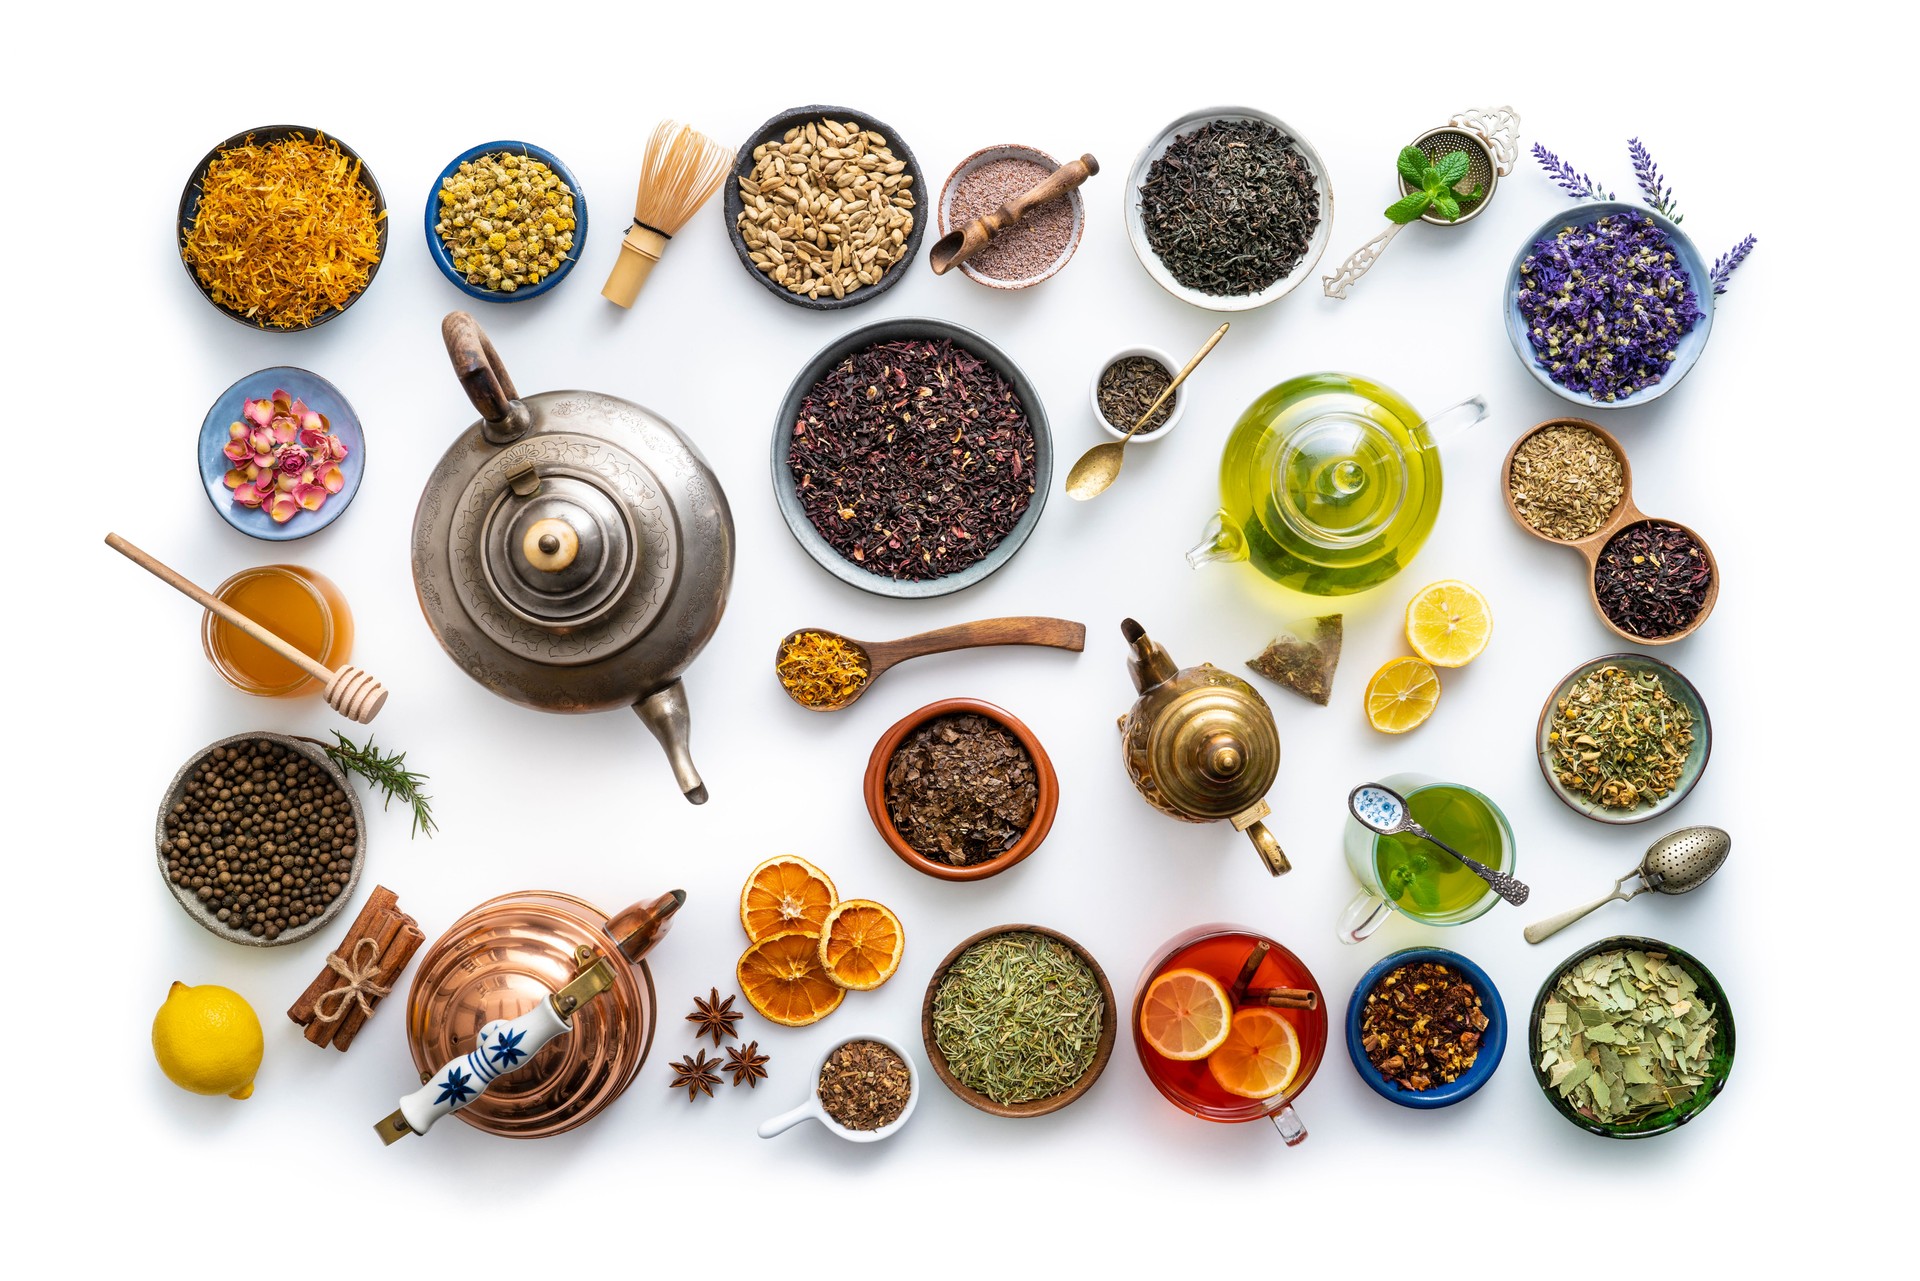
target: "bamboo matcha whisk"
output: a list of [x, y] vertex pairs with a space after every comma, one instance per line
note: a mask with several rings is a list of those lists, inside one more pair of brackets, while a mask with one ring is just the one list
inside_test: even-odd
[[602, 292], [604, 297], [624, 308], [631, 306], [670, 239], [717, 189], [731, 168], [732, 152], [687, 125], [668, 119], [657, 126], [648, 142], [636, 194], [634, 219], [622, 243], [619, 256]]

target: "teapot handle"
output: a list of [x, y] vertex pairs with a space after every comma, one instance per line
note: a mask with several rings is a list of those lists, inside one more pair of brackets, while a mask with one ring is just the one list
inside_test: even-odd
[[482, 417], [482, 431], [489, 442], [500, 446], [523, 435], [531, 425], [531, 417], [487, 335], [472, 314], [457, 310], [444, 317], [442, 326], [443, 340], [456, 373], [472, 404]]
[[376, 1127], [388, 1145], [409, 1133], [424, 1136], [436, 1122], [480, 1098], [498, 1077], [523, 1067], [550, 1042], [571, 1030], [571, 1024], [556, 1011], [551, 999], [542, 999], [531, 1009], [512, 1020], [496, 1020], [480, 1028], [473, 1051], [442, 1066], [417, 1090], [401, 1098], [398, 1109]]

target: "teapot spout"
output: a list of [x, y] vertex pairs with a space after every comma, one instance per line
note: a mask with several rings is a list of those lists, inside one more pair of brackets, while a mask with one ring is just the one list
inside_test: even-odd
[[1129, 673], [1137, 691], [1143, 694], [1177, 675], [1177, 667], [1165, 649], [1146, 635], [1143, 627], [1131, 617], [1122, 621], [1121, 630], [1132, 651], [1128, 661]]
[[697, 805], [706, 803], [709, 794], [692, 760], [689, 749], [690, 715], [684, 684], [676, 680], [634, 704], [634, 710], [660, 743], [667, 755], [677, 783], [689, 802]]
[[1247, 560], [1249, 553], [1243, 530], [1222, 509], [1213, 515], [1204, 529], [1200, 543], [1186, 553], [1187, 563], [1196, 569], [1207, 563]]
[[634, 904], [616, 915], [607, 925], [606, 932], [614, 938], [621, 951], [630, 962], [637, 963], [664, 937], [670, 927], [672, 917], [684, 904], [686, 897], [685, 891], [676, 889], [649, 901]]

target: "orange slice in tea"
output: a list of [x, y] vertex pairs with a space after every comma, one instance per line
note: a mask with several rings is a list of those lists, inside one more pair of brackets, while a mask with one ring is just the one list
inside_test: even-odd
[[1406, 733], [1424, 723], [1434, 711], [1440, 694], [1439, 680], [1432, 666], [1419, 658], [1403, 657], [1390, 661], [1378, 670], [1370, 680], [1365, 692], [1366, 712], [1373, 729], [1390, 734]]
[[1141, 1032], [1150, 1046], [1166, 1058], [1181, 1061], [1205, 1059], [1225, 1042], [1230, 1030], [1231, 1007], [1226, 991], [1214, 977], [1193, 968], [1170, 969], [1153, 979], [1143, 999], [1140, 1018]]
[[757, 1012], [776, 1024], [793, 1027], [809, 1025], [832, 1013], [844, 998], [846, 990], [830, 981], [819, 964], [818, 953], [821, 936], [815, 931], [791, 930], [780, 932], [752, 943], [740, 958], [735, 972], [742, 992]]
[[894, 912], [877, 902], [857, 899], [840, 902], [828, 915], [818, 946], [818, 958], [827, 978], [838, 987], [862, 991], [876, 988], [892, 977], [899, 967], [904, 947], [904, 928]]
[[784, 931], [798, 929], [819, 933], [837, 900], [836, 888], [824, 872], [798, 856], [782, 855], [766, 860], [753, 869], [742, 888], [739, 917], [750, 942]]
[[1209, 1072], [1222, 1088], [1233, 1095], [1251, 1099], [1267, 1099], [1283, 1093], [1292, 1082], [1300, 1066], [1301, 1048], [1295, 1029], [1276, 1009], [1256, 1007], [1238, 1011], [1222, 1044], [1206, 1059]]

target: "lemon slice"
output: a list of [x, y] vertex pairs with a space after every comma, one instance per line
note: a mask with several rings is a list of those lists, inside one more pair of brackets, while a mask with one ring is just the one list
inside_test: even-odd
[[1184, 968], [1167, 971], [1153, 979], [1141, 1003], [1140, 1027], [1143, 1036], [1151, 1047], [1165, 1057], [1179, 1062], [1205, 1059], [1227, 1039], [1231, 1024], [1231, 1007], [1224, 987], [1211, 976], [1197, 969]]
[[1456, 668], [1466, 665], [1485, 649], [1492, 631], [1491, 609], [1486, 599], [1475, 587], [1458, 580], [1441, 580], [1422, 589], [1408, 603], [1405, 622], [1407, 638], [1416, 655], [1436, 667]]
[[1257, 1007], [1238, 1011], [1234, 1016], [1229, 1034], [1221, 1046], [1208, 1057], [1207, 1066], [1215, 1081], [1230, 1094], [1251, 1099], [1269, 1099], [1284, 1092], [1298, 1073], [1302, 1055], [1300, 1043], [1294, 1028], [1276, 1009]]
[[1414, 729], [1429, 718], [1437, 705], [1440, 692], [1438, 677], [1432, 666], [1421, 658], [1401, 657], [1390, 661], [1378, 670], [1369, 681], [1365, 695], [1367, 716], [1373, 728], [1383, 733], [1400, 734]]

